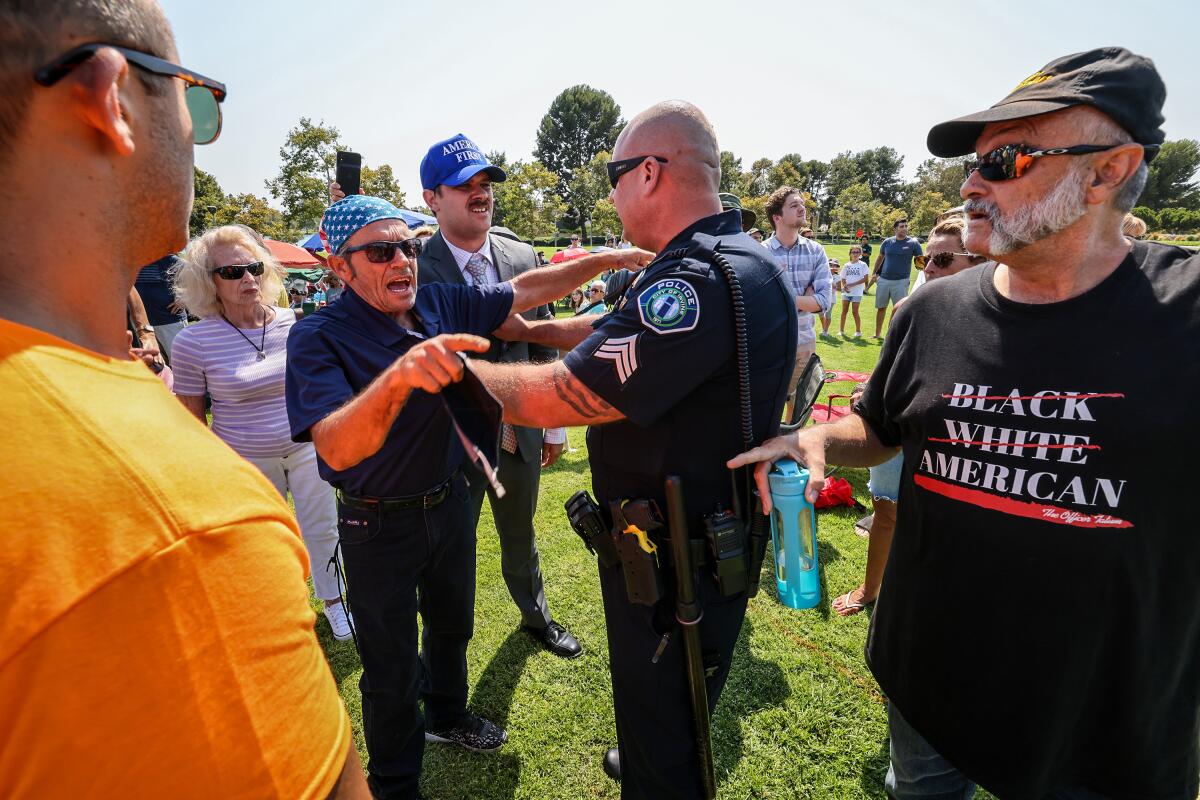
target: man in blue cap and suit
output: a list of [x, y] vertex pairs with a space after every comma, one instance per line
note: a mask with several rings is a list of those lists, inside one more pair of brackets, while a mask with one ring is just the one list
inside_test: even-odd
[[[506, 180], [506, 172], [488, 162], [480, 147], [461, 133], [432, 145], [421, 162], [420, 173], [426, 203], [438, 219], [439, 231], [427, 241], [419, 262], [422, 281], [487, 286], [505, 281], [540, 265], [532, 246], [490, 233], [494, 206], [492, 183]], [[503, 498], [498, 498], [478, 470], [469, 470], [473, 516], [476, 523], [487, 491], [500, 541], [502, 573], [510, 594], [521, 613], [523, 627], [556, 656], [572, 659], [582, 655], [582, 647], [573, 635], [551, 617], [545, 594], [533, 522], [537, 504], [541, 468], [554, 464], [567, 441], [564, 428], [543, 429], [504, 424], [498, 465], [500, 481], [507, 491]], [[478, 356], [492, 362], [548, 362], [558, 358], [558, 350], [521, 342], [504, 342], [493, 337], [487, 353]], [[526, 319], [554, 319], [549, 305], [524, 312]]]

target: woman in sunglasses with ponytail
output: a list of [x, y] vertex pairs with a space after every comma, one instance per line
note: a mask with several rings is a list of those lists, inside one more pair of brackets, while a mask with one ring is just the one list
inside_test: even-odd
[[340, 587], [336, 567], [331, 564], [338, 539], [335, 498], [332, 487], [319, 477], [313, 444], [291, 441], [285, 399], [286, 342], [297, 317], [292, 310], [278, 306], [286, 274], [255, 232], [239, 224], [211, 229], [188, 244], [175, 277], [175, 291], [179, 301], [202, 320], [180, 332], [174, 343], [175, 396], [206, 425], [205, 394], [212, 398], [212, 429], [221, 439], [260, 470], [286, 499], [289, 489], [309, 556], [315, 592], [325, 603], [325, 615], [337, 640], [351, 638], [350, 624], [340, 598]]

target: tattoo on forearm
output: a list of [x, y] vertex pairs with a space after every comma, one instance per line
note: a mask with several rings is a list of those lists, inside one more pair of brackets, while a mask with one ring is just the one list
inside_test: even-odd
[[558, 397], [569, 406], [584, 419], [595, 419], [612, 410], [611, 406], [598, 397], [590, 398], [574, 385], [572, 376], [568, 373], [555, 373], [553, 377], [555, 391]]

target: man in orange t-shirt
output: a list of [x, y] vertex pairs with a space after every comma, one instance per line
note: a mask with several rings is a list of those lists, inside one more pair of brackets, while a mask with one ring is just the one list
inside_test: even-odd
[[129, 358], [124, 305], [138, 267], [186, 242], [192, 179], [192, 142], [211, 142], [219, 132], [222, 86], [168, 62], [178, 61], [168, 23], [153, 0], [117, 4], [44, 0], [5, 8], [0, 85], [0, 219], [6, 232], [0, 257], [0, 431], [0, 503], [7, 521], [0, 570], [7, 576], [0, 602], [0, 791], [5, 797], [340, 798], [368, 796], [348, 720], [316, 638], [304, 580], [308, 566], [292, 514], [264, 478], [191, 418], [144, 365]]

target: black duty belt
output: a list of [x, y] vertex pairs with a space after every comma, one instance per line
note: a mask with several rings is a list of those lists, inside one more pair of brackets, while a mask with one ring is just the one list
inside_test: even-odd
[[457, 472], [444, 482], [435, 488], [424, 494], [401, 497], [384, 497], [378, 498], [352, 495], [341, 490], [337, 491], [338, 500], [349, 507], [367, 510], [383, 510], [387, 511], [419, 508], [428, 509], [435, 507], [444, 501], [449, 494], [452, 484], [458, 476]]

